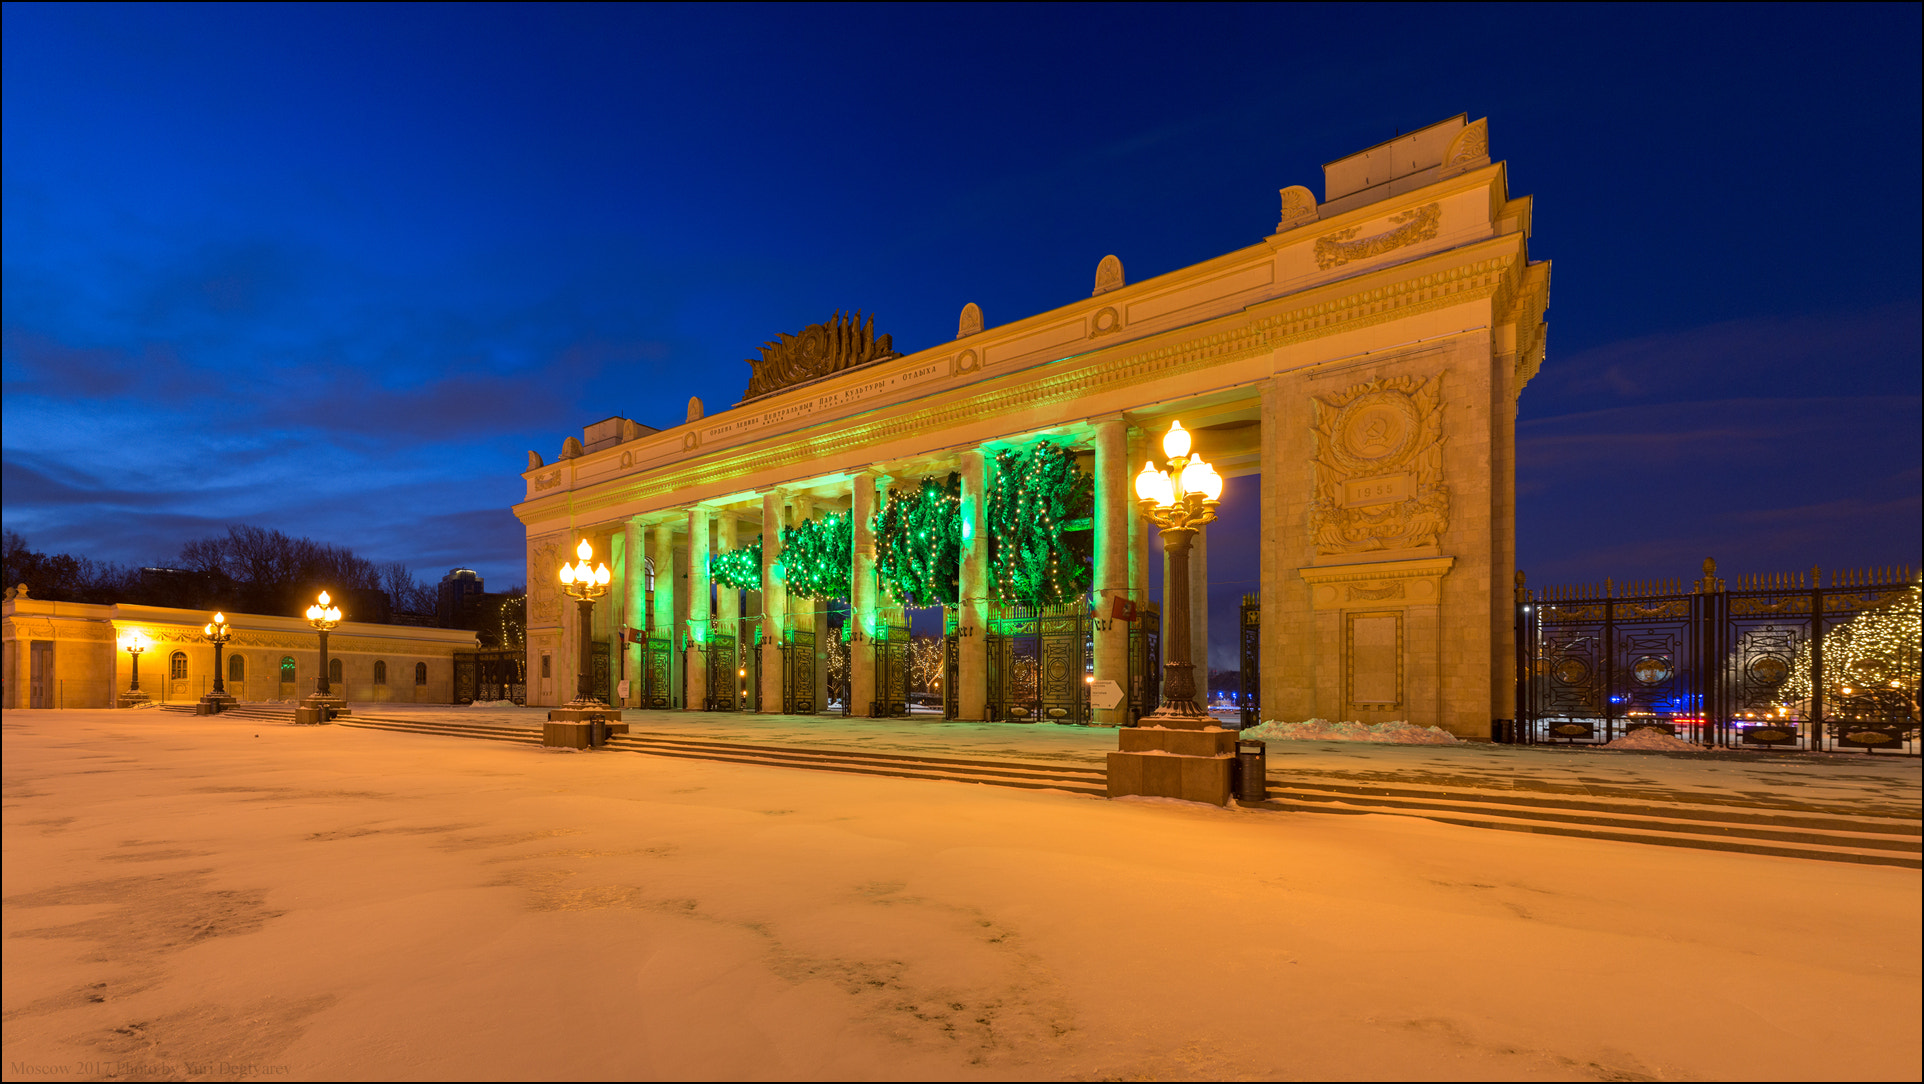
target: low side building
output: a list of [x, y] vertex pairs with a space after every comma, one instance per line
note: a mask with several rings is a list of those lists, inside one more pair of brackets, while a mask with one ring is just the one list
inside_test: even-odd
[[[110, 708], [133, 681], [131, 655], [120, 647], [124, 638], [138, 630], [149, 644], [140, 661], [140, 690], [155, 702], [195, 702], [213, 686], [214, 648], [201, 634], [213, 612], [123, 604], [101, 605], [11, 597], [0, 603], [0, 706], [7, 708]], [[474, 650], [479, 644], [473, 631], [348, 622], [329, 632], [330, 684], [351, 702], [451, 703], [455, 652]], [[319, 662], [319, 637], [303, 618], [228, 612], [232, 638], [222, 652], [224, 686], [231, 695], [245, 701], [293, 700], [314, 690]]]

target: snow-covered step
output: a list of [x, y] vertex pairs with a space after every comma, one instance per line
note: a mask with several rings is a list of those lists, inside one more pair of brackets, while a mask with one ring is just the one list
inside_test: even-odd
[[1517, 808], [1536, 808], [1558, 812], [1583, 811], [1607, 815], [1636, 815], [1695, 822], [1849, 832], [1864, 832], [1924, 839], [1924, 820], [1850, 812], [1784, 803], [1704, 798], [1674, 801], [1604, 797], [1547, 791], [1372, 782], [1336, 782], [1325, 779], [1310, 780], [1271, 771], [1269, 778], [1272, 789], [1373, 801], [1391, 799], [1438, 800]]
[[1385, 802], [1353, 797], [1295, 794], [1278, 789], [1264, 805], [1270, 808], [1299, 812], [1412, 816], [1468, 827], [1810, 859], [1924, 868], [1924, 862], [1915, 850], [1892, 849], [1893, 837], [1868, 833], [1828, 834], [1809, 833], [1795, 838], [1762, 838], [1731, 832], [1727, 826], [1685, 821], [1665, 822], [1655, 819], [1559, 817], [1543, 810], [1446, 803]]

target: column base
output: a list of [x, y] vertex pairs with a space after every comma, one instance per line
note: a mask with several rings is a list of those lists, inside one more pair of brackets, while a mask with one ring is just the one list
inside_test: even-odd
[[607, 706], [597, 708], [570, 706], [550, 710], [543, 728], [543, 747], [555, 748], [588, 749], [596, 748], [596, 729], [601, 729], [603, 738], [629, 733], [629, 724], [621, 721], [621, 711]]
[[351, 715], [351, 710], [347, 706], [343, 697], [331, 692], [326, 694], [314, 693], [304, 698], [296, 708], [294, 723], [302, 725], [316, 725], [326, 723], [336, 716]]
[[[1230, 797], [1236, 734], [1216, 726], [1172, 728], [1147, 725], [1118, 729], [1119, 750], [1108, 754], [1107, 788], [1109, 797], [1152, 796], [1227, 805]], [[1156, 717], [1151, 715], [1142, 721], [1149, 725]]]

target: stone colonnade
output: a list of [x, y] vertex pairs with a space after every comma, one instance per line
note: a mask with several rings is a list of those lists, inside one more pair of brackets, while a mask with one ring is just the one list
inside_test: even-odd
[[[843, 508], [852, 513], [850, 714], [867, 717], [878, 697], [872, 641], [891, 604], [877, 584], [873, 516], [885, 506], [892, 487], [955, 470], [961, 477], [960, 602], [950, 615], [957, 632], [957, 711], [963, 719], [983, 719], [989, 704], [989, 544], [986, 503], [996, 443], [892, 474], [880, 465], [834, 481], [803, 481], [723, 501], [659, 510], [576, 532], [609, 557], [618, 586], [595, 609], [595, 635], [608, 641], [618, 671], [610, 677], [611, 690], [624, 677], [631, 683], [624, 707], [642, 707], [643, 637], [672, 638], [669, 708], [702, 711], [710, 704], [710, 643], [740, 638], [742, 649], [734, 664], [752, 681], [747, 652], [759, 651], [759, 689], [740, 689], [751, 706], [759, 693], [760, 711], [777, 714], [783, 707], [781, 647], [790, 631], [814, 632], [815, 711], [826, 711], [829, 624], [826, 602], [789, 596], [783, 581], [780, 530]], [[1112, 597], [1147, 603], [1152, 529], [1135, 504], [1132, 476], [1142, 458], [1159, 455], [1158, 434], [1133, 430], [1121, 414], [1090, 420], [1077, 450], [1094, 454], [1093, 679], [1129, 687], [1129, 623], [1109, 616]], [[710, 557], [751, 543], [759, 530], [762, 542], [762, 591], [716, 586], [710, 574]], [[1204, 616], [1192, 635], [1199, 682], [1206, 681], [1207, 636]], [[1207, 576], [1198, 568], [1193, 576], [1191, 611], [1207, 615]], [[1128, 725], [1130, 711], [1126, 695], [1123, 707], [1093, 711], [1092, 720], [1101, 725]], [[562, 625], [558, 682], [570, 683], [571, 625]], [[739, 629], [744, 613], [757, 624]]]

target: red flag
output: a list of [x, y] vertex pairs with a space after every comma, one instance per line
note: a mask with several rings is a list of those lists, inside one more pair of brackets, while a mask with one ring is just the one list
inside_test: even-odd
[[1137, 619], [1137, 608], [1135, 602], [1120, 594], [1116, 594], [1111, 596], [1111, 604], [1110, 617], [1113, 619], [1132, 622]]

